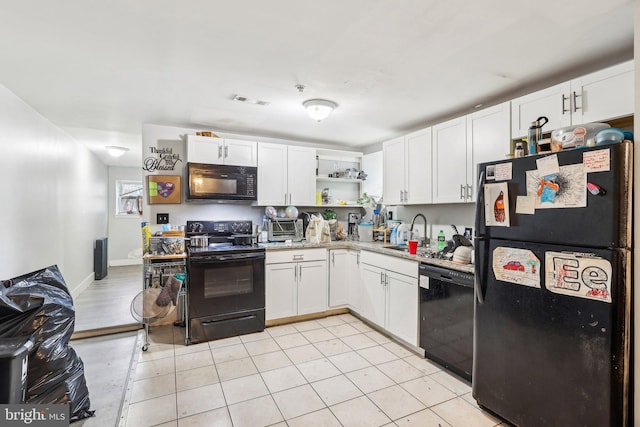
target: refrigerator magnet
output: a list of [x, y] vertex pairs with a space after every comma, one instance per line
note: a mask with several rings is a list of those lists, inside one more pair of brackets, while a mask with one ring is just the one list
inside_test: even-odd
[[509, 200], [507, 183], [484, 184], [485, 218], [486, 226], [498, 226], [509, 227], [510, 225], [509, 210]]
[[541, 288], [540, 267], [541, 263], [532, 251], [524, 249], [505, 247], [498, 247], [493, 250], [492, 265], [493, 271], [496, 279], [501, 281], [537, 288]]
[[545, 252], [545, 270], [546, 274], [545, 285], [548, 290], [554, 293], [611, 303], [611, 289], [612, 267], [610, 262], [603, 258], [578, 253], [566, 252]]

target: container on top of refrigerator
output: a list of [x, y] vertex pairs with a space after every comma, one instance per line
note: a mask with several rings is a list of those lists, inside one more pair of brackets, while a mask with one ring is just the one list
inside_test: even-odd
[[552, 145], [554, 141], [561, 143], [563, 149], [579, 148], [585, 146], [595, 146], [595, 134], [602, 129], [610, 128], [610, 125], [603, 123], [587, 123], [581, 125], [565, 127], [552, 131], [551, 134]]

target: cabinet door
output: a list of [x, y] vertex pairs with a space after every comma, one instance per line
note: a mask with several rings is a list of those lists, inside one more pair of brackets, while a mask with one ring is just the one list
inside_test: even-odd
[[257, 173], [258, 205], [272, 205], [281, 206], [285, 204], [285, 195], [288, 193], [287, 188], [287, 145], [260, 143], [258, 149], [258, 169]]
[[360, 269], [360, 251], [350, 251], [348, 253], [348, 283], [347, 281], [348, 289], [348, 302], [351, 308], [360, 314], [360, 305], [362, 289], [362, 281]]
[[273, 264], [265, 266], [265, 303], [266, 319], [268, 320], [294, 316], [297, 314], [297, 283], [296, 281], [297, 263], [285, 263], [283, 264]]
[[224, 155], [224, 163], [229, 165], [250, 166], [257, 166], [257, 142], [251, 141], [225, 139], [225, 143], [223, 155]]
[[570, 85], [569, 81], [561, 84], [529, 94], [511, 101], [512, 117], [512, 139], [518, 139], [527, 136], [529, 127], [538, 117], [545, 116], [550, 120], [543, 128], [543, 132], [550, 132], [555, 129], [571, 125]]
[[191, 135], [187, 135], [187, 153], [186, 157], [188, 162], [215, 164], [222, 164], [224, 160], [223, 155], [223, 151], [224, 139], [220, 138], [204, 137]]
[[362, 285], [362, 289], [360, 309], [360, 314], [370, 321], [384, 328], [385, 326], [385, 303], [386, 297], [385, 274], [384, 270], [374, 266], [366, 264], [361, 264]]
[[322, 312], [327, 309], [327, 268], [326, 261], [313, 261], [309, 262], [298, 263], [298, 269], [297, 273], [298, 283], [298, 289], [297, 314], [300, 315], [312, 313]]
[[572, 124], [581, 124], [618, 118], [634, 114], [634, 71], [633, 60], [582, 77], [571, 81], [571, 102]]
[[315, 206], [315, 192], [316, 188], [315, 181], [315, 172], [316, 164], [314, 148], [304, 147], [288, 146], [288, 198], [285, 204], [292, 204], [302, 206]]
[[419, 320], [418, 311], [418, 279], [393, 272], [387, 270], [387, 288], [388, 292], [387, 305], [387, 321], [386, 328], [393, 334], [413, 345], [418, 346], [418, 324]]
[[383, 143], [383, 188], [384, 200], [386, 205], [395, 205], [403, 203], [404, 199], [406, 166], [405, 168], [405, 152], [404, 137], [399, 137]]
[[470, 114], [466, 117], [467, 129], [467, 161], [467, 180], [466, 195], [468, 201], [475, 201], [476, 197], [477, 175], [477, 164], [485, 162], [503, 159], [505, 154], [509, 152], [511, 139], [510, 134], [510, 115], [511, 111], [509, 101], [505, 103]]
[[462, 117], [436, 125], [432, 127], [433, 143], [433, 197], [433, 202], [438, 203], [451, 203], [466, 202], [467, 162], [466, 118]]
[[431, 128], [427, 128], [410, 134], [405, 137], [405, 153], [406, 163], [405, 176], [406, 184], [405, 203], [414, 204], [424, 204], [432, 202], [432, 141]]
[[329, 307], [344, 306], [349, 303], [349, 291], [348, 287], [350, 266], [349, 265], [350, 259], [348, 255], [348, 250], [344, 249], [329, 250]]

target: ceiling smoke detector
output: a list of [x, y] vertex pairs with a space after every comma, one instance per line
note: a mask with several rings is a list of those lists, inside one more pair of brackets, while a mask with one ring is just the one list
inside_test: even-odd
[[338, 104], [332, 101], [323, 99], [311, 99], [303, 102], [303, 106], [304, 106], [306, 110], [308, 115], [313, 119], [319, 122], [323, 120], [329, 116], [334, 109], [338, 107]]
[[270, 104], [270, 102], [262, 100], [249, 98], [238, 95], [233, 95], [235, 96], [231, 99], [234, 101], [245, 103], [253, 104], [257, 105], [266, 106]]

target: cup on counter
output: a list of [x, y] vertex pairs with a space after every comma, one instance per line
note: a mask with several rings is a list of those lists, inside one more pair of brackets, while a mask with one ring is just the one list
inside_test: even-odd
[[417, 254], [418, 240], [408, 240], [407, 242], [409, 249], [409, 254]]

